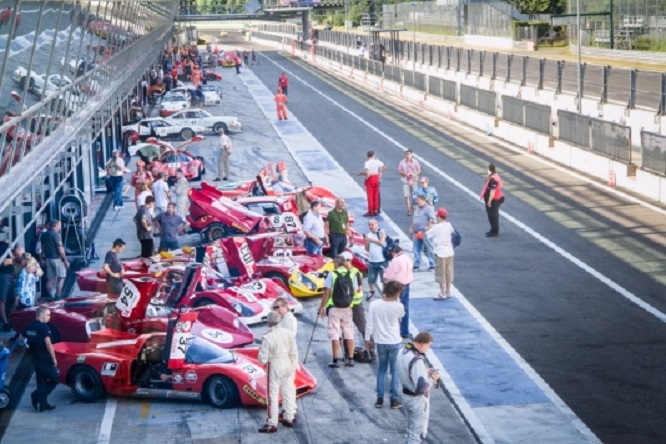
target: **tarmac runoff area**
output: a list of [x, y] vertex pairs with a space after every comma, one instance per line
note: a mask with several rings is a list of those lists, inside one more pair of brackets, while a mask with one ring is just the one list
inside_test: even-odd
[[[470, 443], [475, 442], [599, 442], [596, 438], [455, 288], [452, 299], [443, 304], [432, 302], [434, 284], [432, 273], [417, 273], [411, 292], [412, 331], [429, 330], [436, 338], [429, 359], [440, 371], [451, 398], [441, 391], [433, 391], [428, 442]], [[26, 442], [47, 433], [53, 443], [188, 442], [221, 442], [264, 443], [268, 438], [255, 432], [265, 419], [265, 410], [250, 408], [219, 411], [201, 403], [114, 399], [94, 404], [75, 404], [67, 386], [59, 386], [50, 398], [59, 408], [50, 414], [40, 415], [37, 422], [27, 396], [20, 402], [2, 442]], [[244, 133], [232, 135], [235, 147], [231, 168], [233, 180], [250, 179], [265, 162], [288, 161], [290, 179], [297, 185], [309, 183], [328, 187], [346, 199], [348, 209], [358, 217], [365, 212], [365, 193], [298, 120], [298, 116], [290, 112], [289, 121], [276, 122], [272, 85], [266, 86], [250, 71], [244, 70], [240, 76], [226, 69], [221, 84], [224, 94], [223, 104], [209, 111], [237, 115], [244, 124]], [[318, 379], [318, 389], [298, 401], [299, 421], [293, 430], [282, 429], [269, 439], [276, 443], [367, 443], [399, 442], [403, 440], [405, 419], [403, 410], [374, 409], [376, 365], [359, 364], [353, 369], [329, 369], [330, 347], [324, 324], [321, 320], [315, 332], [307, 366]], [[101, 257], [115, 237], [124, 237], [129, 241], [124, 257], [136, 257], [139, 249], [132, 221], [134, 211], [133, 202], [128, 202], [123, 210], [107, 212], [103, 226], [94, 241]], [[298, 344], [302, 360], [315, 320], [318, 303], [316, 299], [302, 301], [305, 309], [299, 316]], [[191, 150], [206, 158], [207, 172], [204, 179], [209, 181], [216, 176], [218, 137], [210, 136]], [[383, 215], [379, 223], [409, 251], [412, 243], [394, 223]], [[189, 235], [185, 243], [198, 243], [198, 235]], [[254, 328], [255, 336], [260, 337], [266, 327]], [[34, 390], [34, 377], [25, 392]], [[271, 62], [261, 56], [262, 64]]]

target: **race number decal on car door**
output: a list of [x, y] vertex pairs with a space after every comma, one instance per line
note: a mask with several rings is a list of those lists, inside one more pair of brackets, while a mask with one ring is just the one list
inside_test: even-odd
[[117, 310], [120, 312], [122, 317], [128, 318], [132, 316], [132, 311], [137, 305], [140, 299], [140, 292], [137, 288], [132, 282], [128, 280], [125, 283], [122, 291], [117, 300], [116, 305]]
[[252, 277], [255, 272], [255, 263], [251, 252], [249, 248], [245, 239], [241, 237], [234, 237], [234, 243], [238, 251], [238, 255], [244, 267], [248, 277]]
[[178, 369], [183, 367], [187, 350], [187, 340], [190, 336], [190, 332], [192, 328], [193, 324], [196, 320], [198, 313], [194, 312], [188, 313], [181, 313], [174, 326], [169, 358], [168, 369]]
[[290, 212], [286, 212], [281, 215], [283, 222], [285, 231], [289, 233], [293, 233], [299, 231], [299, 219], [294, 213]]

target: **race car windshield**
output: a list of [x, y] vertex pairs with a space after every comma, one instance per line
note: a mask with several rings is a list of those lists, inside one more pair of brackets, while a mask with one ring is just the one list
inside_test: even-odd
[[194, 364], [230, 364], [236, 362], [236, 355], [232, 352], [221, 347], [216, 346], [201, 338], [193, 337], [188, 341], [189, 345], [186, 354], [186, 362]]
[[187, 155], [178, 153], [180, 154], [171, 154], [165, 157], [164, 161], [162, 162], [167, 163], [190, 162], [189, 161], [189, 159]]

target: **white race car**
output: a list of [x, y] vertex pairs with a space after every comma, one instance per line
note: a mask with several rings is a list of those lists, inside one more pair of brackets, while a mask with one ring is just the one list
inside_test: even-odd
[[190, 101], [186, 94], [167, 94], [161, 99], [160, 104], [159, 115], [162, 117], [166, 117], [172, 115], [172, 114], [182, 110], [186, 110], [190, 106]]
[[205, 128], [197, 125], [193, 125], [188, 122], [178, 123], [168, 121], [162, 118], [146, 118], [139, 121], [123, 126], [121, 130], [124, 138], [128, 134], [131, 141], [135, 143], [139, 140], [144, 141], [149, 137], [166, 138], [178, 138], [184, 140], [190, 139], [198, 133], [205, 133]]
[[[210, 106], [220, 104], [222, 100], [221, 96], [215, 91], [209, 91], [203, 90], [205, 100], [204, 103], [205, 106]], [[181, 94], [189, 94], [189, 90], [196, 90], [195, 86], [186, 84], [186, 85], [171, 90], [167, 95], [180, 93]]]
[[13, 80], [20, 86], [37, 95], [41, 98], [48, 96], [72, 83], [72, 80], [65, 76], [61, 76], [58, 74], [51, 74], [47, 80], [45, 80], [44, 76], [31, 71], [29, 77], [26, 69], [22, 67], [18, 67], [13, 74]]
[[217, 134], [220, 134], [220, 130], [224, 130], [225, 132], [238, 132], [242, 131], [242, 125], [236, 116], [215, 116], [207, 111], [199, 109], [190, 109], [177, 112], [168, 117], [166, 120], [181, 124], [189, 123], [206, 128], [206, 130], [211, 131]]

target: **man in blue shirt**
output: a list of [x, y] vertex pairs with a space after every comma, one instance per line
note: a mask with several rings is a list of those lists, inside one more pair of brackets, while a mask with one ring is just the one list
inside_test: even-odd
[[434, 206], [438, 201], [438, 194], [435, 188], [429, 185], [429, 181], [426, 176], [422, 176], [419, 181], [419, 186], [415, 190], [413, 196], [413, 200], [415, 204], [417, 196], [424, 196], [427, 204], [430, 206]]

